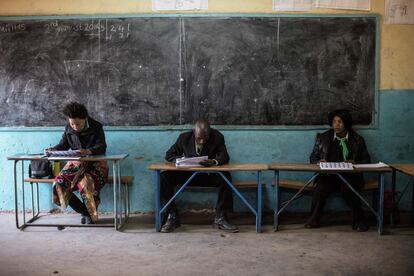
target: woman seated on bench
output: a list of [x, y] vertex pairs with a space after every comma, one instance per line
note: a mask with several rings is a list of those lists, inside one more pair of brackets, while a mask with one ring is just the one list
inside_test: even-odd
[[[53, 186], [53, 202], [65, 209], [69, 205], [72, 209], [81, 214], [81, 224], [93, 224], [98, 220], [97, 209], [100, 201], [99, 196], [99, 192], [106, 182], [108, 175], [108, 166], [106, 161], [96, 162], [89, 162], [69, 161], [64, 167], [55, 179]], [[105, 154], [106, 148], [105, 135], [103, 129], [102, 124], [88, 116], [87, 110], [85, 106], [76, 102], [71, 102], [64, 107], [63, 113], [68, 119], [65, 130], [59, 143], [53, 147], [48, 149], [48, 151], [59, 150], [79, 150], [82, 155], [92, 155]], [[73, 193], [77, 189], [82, 197], [83, 202]]]
[[[310, 157], [310, 163], [318, 163], [323, 161], [334, 162], [370, 163], [370, 159], [364, 139], [352, 127], [352, 117], [348, 110], [335, 110], [328, 114], [328, 121], [331, 129], [319, 135], [318, 136]], [[369, 230], [368, 228], [360, 200], [337, 175], [327, 174], [320, 174], [316, 179], [316, 186], [313, 195], [311, 217], [305, 225], [306, 228], [316, 228], [320, 227], [320, 221], [325, 203], [330, 194], [335, 191], [340, 191], [348, 204], [352, 208], [353, 221], [352, 228], [357, 231], [361, 232]], [[342, 173], [341, 175], [352, 185], [355, 190], [359, 192], [364, 184], [364, 179], [362, 173]]]

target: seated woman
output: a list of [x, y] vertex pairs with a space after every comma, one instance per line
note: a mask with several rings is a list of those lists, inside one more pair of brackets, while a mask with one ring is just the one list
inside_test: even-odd
[[[352, 129], [352, 117], [348, 110], [336, 110], [328, 114], [328, 120], [329, 124], [332, 128], [318, 136], [310, 157], [310, 163], [318, 163], [322, 161], [333, 162], [370, 163], [370, 157], [364, 139]], [[360, 199], [352, 191], [337, 175], [327, 174], [320, 174], [316, 179], [316, 186], [313, 195], [311, 211], [311, 216], [304, 228], [315, 228], [320, 227], [320, 220], [326, 200], [332, 192], [339, 190], [352, 210], [353, 220], [352, 229], [362, 232], [368, 230]], [[359, 192], [365, 183], [362, 173], [343, 173], [342, 176]]]
[[[73, 210], [82, 215], [81, 224], [91, 224], [96, 222], [98, 218], [97, 209], [100, 201], [99, 196], [99, 192], [106, 182], [108, 175], [108, 166], [106, 161], [96, 162], [89, 162], [69, 161], [64, 167], [56, 178], [53, 187], [53, 202], [65, 209], [69, 205]], [[106, 148], [105, 135], [101, 124], [88, 116], [88, 112], [84, 105], [75, 102], [71, 102], [64, 107], [63, 114], [69, 119], [59, 143], [53, 147], [46, 150], [80, 150], [81, 155], [92, 155], [105, 154]], [[83, 202], [72, 192], [78, 190], [82, 198]]]

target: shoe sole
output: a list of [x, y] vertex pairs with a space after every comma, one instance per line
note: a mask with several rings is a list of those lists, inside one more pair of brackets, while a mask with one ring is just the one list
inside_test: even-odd
[[232, 230], [226, 229], [216, 224], [214, 224], [212, 225], [213, 229], [221, 230], [228, 233], [238, 233], [239, 231], [239, 229], [236, 229]]

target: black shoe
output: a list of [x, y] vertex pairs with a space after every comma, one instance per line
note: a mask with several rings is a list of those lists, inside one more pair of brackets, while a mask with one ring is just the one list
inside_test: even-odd
[[213, 224], [213, 228], [223, 230], [226, 232], [233, 233], [239, 232], [239, 231], [238, 227], [230, 224], [227, 220], [225, 216], [215, 217]]
[[181, 225], [178, 219], [176, 214], [172, 213], [169, 213], [167, 220], [163, 226], [162, 225], [161, 232], [164, 233], [168, 233], [172, 232]]
[[358, 232], [366, 232], [369, 228], [367, 224], [363, 221], [358, 222], [354, 223], [353, 222], [352, 229], [357, 231]]
[[94, 224], [94, 223], [89, 215], [82, 215], [81, 220], [81, 224]]
[[318, 222], [312, 221], [308, 221], [304, 226], [305, 228], [310, 229], [316, 228], [320, 228], [320, 223]]

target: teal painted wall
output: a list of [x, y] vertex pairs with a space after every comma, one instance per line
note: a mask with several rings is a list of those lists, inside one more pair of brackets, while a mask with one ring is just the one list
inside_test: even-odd
[[[365, 138], [373, 161], [414, 163], [414, 90], [386, 90], [379, 93], [378, 113], [378, 128], [364, 129], [358, 130]], [[153, 180], [153, 173], [146, 169], [148, 165], [154, 162], [163, 161], [164, 153], [175, 140], [181, 131], [175, 130], [153, 130], [119, 131], [106, 131], [108, 149], [108, 153], [129, 153], [130, 157], [122, 163], [122, 174], [135, 176], [135, 180], [130, 194], [132, 206], [132, 211], [140, 211], [144, 212], [153, 211], [154, 205]], [[315, 134], [326, 129], [310, 129], [306, 127], [302, 129], [256, 130], [234, 130], [226, 129], [222, 131], [225, 136], [227, 145], [231, 158], [231, 162], [246, 163], [262, 162], [266, 163], [279, 162], [307, 162], [313, 145]], [[5, 157], [18, 153], [38, 153], [44, 148], [57, 143], [63, 131], [40, 130], [36, 131], [18, 131], [2, 130], [0, 134], [0, 166], [1, 170], [0, 195], [0, 211], [10, 211], [14, 209], [14, 200], [12, 171], [13, 165], [11, 161], [7, 161]], [[213, 208], [215, 200], [215, 192], [192, 192], [184, 194], [178, 205], [183, 209]], [[51, 202], [51, 189], [49, 185], [43, 184], [41, 188], [41, 210], [48, 210], [55, 207]], [[264, 172], [264, 178], [268, 186], [263, 196], [265, 209], [269, 209], [273, 204], [272, 190], [269, 185], [273, 176], [272, 172]], [[101, 211], [111, 211], [113, 206], [111, 185], [102, 190], [102, 199]], [[309, 211], [310, 196], [305, 196], [290, 207], [289, 211]], [[328, 209], [341, 209], [345, 206], [341, 200], [334, 198], [328, 203]], [[311, 174], [296, 174], [282, 173], [281, 178], [304, 179]], [[234, 179], [255, 179], [255, 173], [236, 173]], [[403, 209], [410, 209], [410, 192], [403, 199], [401, 205]], [[247, 210], [237, 198], [235, 202], [235, 211], [243, 211]], [[400, 190], [407, 181], [407, 177], [398, 177], [398, 187]], [[255, 201], [255, 194], [253, 190], [246, 194], [251, 201]], [[282, 200], [290, 194], [283, 193]], [[391, 183], [388, 176], [387, 185]], [[137, 161], [135, 157], [143, 157]]]

